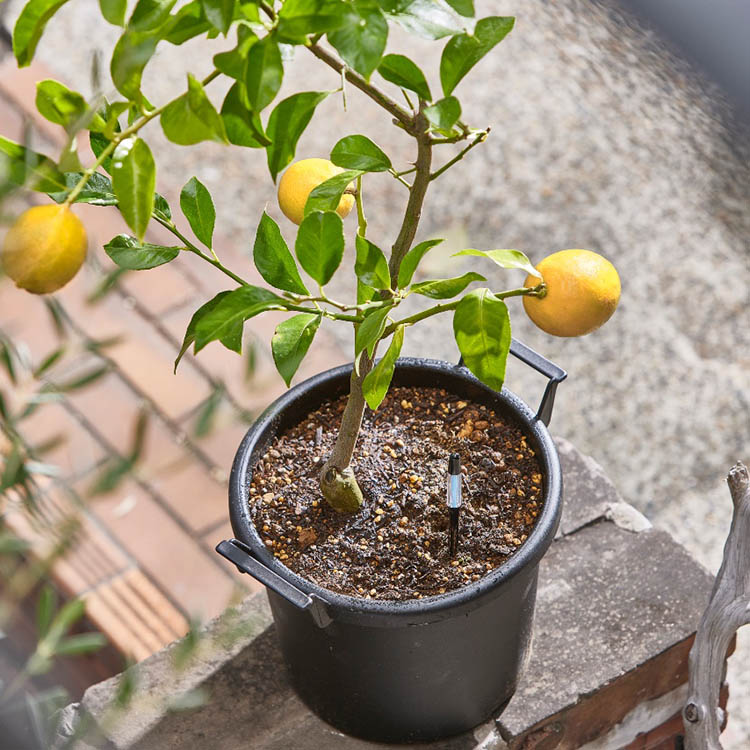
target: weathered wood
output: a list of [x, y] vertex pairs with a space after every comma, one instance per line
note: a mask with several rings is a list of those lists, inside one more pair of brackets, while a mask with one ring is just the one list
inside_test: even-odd
[[730, 471], [727, 479], [734, 507], [732, 523], [724, 549], [723, 562], [717, 575], [708, 605], [701, 619], [689, 658], [689, 696], [683, 712], [687, 750], [721, 750], [719, 736], [724, 713], [719, 707], [719, 695], [727, 652], [732, 638], [740, 627], [750, 622], [750, 476], [746, 467], [739, 461]]

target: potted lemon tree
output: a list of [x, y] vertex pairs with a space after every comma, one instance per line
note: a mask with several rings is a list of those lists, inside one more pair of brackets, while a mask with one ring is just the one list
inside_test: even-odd
[[[11, 180], [50, 196], [54, 202], [29, 209], [10, 227], [2, 251], [3, 268], [18, 285], [35, 293], [51, 293], [73, 277], [86, 256], [86, 231], [71, 209], [77, 201], [117, 207], [133, 232], [110, 240], [103, 250], [121, 268], [148, 271], [187, 253], [225, 273], [229, 287], [198, 308], [189, 324], [174, 367], [191, 348], [196, 354], [213, 341], [240, 352], [245, 322], [270, 310], [290, 313], [275, 331], [270, 347], [278, 370], [288, 386], [323, 323], [354, 326], [352, 364], [320, 374], [288, 391], [259, 418], [238, 448], [230, 481], [230, 514], [236, 538], [219, 544], [218, 552], [267, 585], [281, 644], [294, 686], [313, 710], [344, 731], [378, 740], [430, 739], [466, 730], [496, 711], [512, 694], [529, 644], [538, 564], [554, 535], [560, 513], [562, 480], [557, 455], [547, 429], [556, 385], [566, 373], [512, 338], [507, 300], [519, 296], [533, 322], [555, 336], [581, 336], [601, 326], [614, 312], [621, 290], [616, 270], [605, 258], [588, 250], [562, 250], [533, 265], [520, 250], [467, 248], [456, 254], [476, 259], [476, 269], [451, 278], [425, 279], [418, 273], [421, 260], [441, 239], [414, 241], [428, 188], [489, 136], [463, 122], [455, 89], [472, 68], [513, 29], [513, 17], [475, 18], [472, 0], [285, 0], [281, 2], [194, 0], [174, 11], [175, 1], [138, 0], [128, 17], [125, 2], [100, 2], [106, 20], [123, 28], [109, 66], [118, 97], [93, 104], [55, 80], [38, 83], [38, 111], [70, 133], [70, 147], [56, 160], [0, 137], [0, 153]], [[281, 210], [292, 223], [282, 228], [264, 211], [253, 240], [253, 261], [266, 286], [252, 284], [221, 262], [212, 243], [216, 211], [209, 190], [193, 176], [180, 192], [180, 208], [198, 243], [185, 237], [166, 200], [156, 192], [155, 161], [145, 135], [158, 121], [168, 140], [185, 145], [214, 141], [264, 151]], [[334, 138], [329, 157], [294, 161], [297, 144], [322, 100], [354, 90], [379, 104], [387, 120], [414, 138], [414, 163], [398, 166], [377, 143], [358, 133]], [[141, 91], [141, 74], [159, 44], [178, 45], [198, 36], [232, 38], [232, 46], [213, 55], [214, 70], [201, 81], [189, 74], [186, 90], [154, 106]], [[404, 207], [393, 239], [368, 234], [364, 188], [372, 173], [386, 173], [404, 186]], [[450, 320], [462, 364], [399, 357], [405, 339], [415, 325], [440, 314]], [[442, 43], [437, 97], [413, 59], [385, 51], [391, 24]], [[289, 53], [334, 69], [342, 77], [339, 91], [296, 91], [270, 108], [279, 91]], [[29, 64], [46, 25], [63, 2], [29, 0], [13, 31], [14, 52], [20, 66]], [[537, 414], [502, 386], [509, 352], [523, 359], [551, 380]], [[331, 297], [326, 287], [341, 269], [349, 240], [357, 295], [344, 301]], [[500, 290], [483, 287], [482, 263], [525, 272], [525, 283]], [[87, 129], [95, 159], [84, 169], [75, 153], [73, 135]], [[144, 238], [153, 220], [176, 237], [175, 246], [154, 245]], [[209, 96], [212, 81], [224, 77], [232, 85], [218, 108]], [[398, 308], [413, 295], [426, 302], [418, 312], [402, 313]]]

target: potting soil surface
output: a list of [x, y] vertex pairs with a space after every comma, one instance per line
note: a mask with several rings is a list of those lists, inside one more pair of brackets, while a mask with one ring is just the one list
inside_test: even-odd
[[[352, 465], [366, 500], [356, 514], [337, 513], [323, 499], [318, 486], [318, 474], [333, 445], [347, 397], [326, 403], [294, 427], [276, 438], [258, 463], [248, 490], [253, 521], [267, 547], [289, 569], [329, 590], [358, 597], [388, 600], [407, 600], [445, 593], [477, 580], [506, 561], [529, 536], [543, 504], [543, 477], [538, 459], [521, 428], [483, 405], [468, 403], [440, 388], [393, 387], [376, 413], [367, 409]], [[445, 499], [449, 457], [453, 451], [460, 454], [463, 474], [463, 494], [458, 551], [454, 559], [449, 555], [449, 517]]]

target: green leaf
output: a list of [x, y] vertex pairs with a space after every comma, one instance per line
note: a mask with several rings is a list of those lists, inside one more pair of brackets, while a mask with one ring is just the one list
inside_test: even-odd
[[129, 270], [148, 270], [172, 261], [180, 254], [181, 247], [168, 247], [140, 242], [136, 239], [124, 234], [119, 234], [104, 246], [105, 252], [119, 267]]
[[267, 148], [267, 159], [270, 172], [274, 183], [279, 172], [285, 168], [294, 158], [297, 142], [309, 123], [318, 104], [328, 96], [329, 92], [300, 92], [281, 101], [273, 110], [267, 123], [266, 134], [272, 142]]
[[42, 589], [37, 600], [36, 621], [38, 638], [44, 638], [49, 631], [57, 601], [56, 593], [50, 584], [46, 584]]
[[268, 290], [258, 287], [247, 285], [230, 292], [198, 320], [195, 329], [195, 353], [199, 351], [212, 341], [219, 340], [232, 351], [241, 352], [242, 334], [242, 325], [244, 321], [266, 310], [285, 310], [284, 300]]
[[503, 39], [512, 29], [516, 20], [512, 17], [488, 17], [478, 21], [473, 34], [463, 34], [450, 39], [442, 54], [440, 66], [440, 79], [444, 94], [449, 95], [460, 81], [469, 71], [480, 60]]
[[392, 311], [393, 305], [387, 305], [383, 307], [376, 308], [367, 314], [363, 321], [357, 327], [355, 335], [355, 357], [359, 357], [359, 353], [367, 349], [371, 357], [377, 343], [381, 338], [386, 327], [388, 314]]
[[304, 210], [305, 216], [314, 211], [335, 211], [338, 206], [344, 192], [356, 178], [364, 173], [359, 170], [347, 170], [336, 175], [321, 183], [312, 190], [308, 196]]
[[66, 603], [57, 613], [54, 617], [45, 640], [47, 640], [51, 643], [56, 644], [74, 625], [78, 621], [85, 615], [85, 600], [78, 598]]
[[10, 183], [41, 192], [50, 193], [67, 189], [66, 180], [53, 161], [45, 156], [0, 136], [0, 171]]
[[152, 31], [162, 25], [169, 15], [172, 8], [175, 4], [177, 0], [138, 0], [128, 22], [128, 28], [133, 31], [138, 32]]
[[377, 290], [365, 284], [359, 279], [357, 279], [357, 304], [361, 305], [371, 301], [375, 297]]
[[244, 81], [245, 76], [248, 53], [251, 47], [258, 42], [258, 38], [248, 26], [238, 25], [237, 30], [238, 42], [236, 47], [231, 50], [214, 55], [213, 60], [215, 67], [226, 75], [239, 81]]
[[[33, 372], [33, 377], [38, 379], [54, 366], [57, 362], [61, 360], [67, 351], [66, 347], [62, 346], [47, 354]], [[37, 453], [41, 453], [38, 446], [34, 446]]]
[[365, 238], [357, 234], [355, 243], [356, 247], [356, 253], [355, 272], [359, 280], [364, 284], [375, 289], [390, 289], [390, 278], [387, 260], [381, 249]]
[[148, 145], [141, 139], [131, 137], [121, 142], [114, 151], [112, 165], [112, 183], [119, 207], [128, 225], [133, 231], [138, 239], [142, 240], [151, 217], [154, 205], [154, 191], [156, 178], [155, 163]]
[[469, 272], [461, 276], [449, 279], [429, 280], [412, 285], [411, 292], [434, 299], [447, 299], [455, 296], [460, 293], [471, 283], [475, 281], [486, 281], [486, 278], [480, 274], [473, 272]]
[[295, 252], [302, 268], [321, 286], [325, 286], [330, 280], [339, 266], [343, 257], [345, 245], [342, 218], [334, 211], [315, 211], [306, 216], [299, 227], [295, 244]]
[[271, 141], [264, 135], [260, 116], [248, 109], [243, 100], [242, 89], [242, 84], [238, 82], [231, 87], [222, 104], [221, 115], [229, 142], [236, 145], [254, 148], [261, 148], [271, 145]]
[[475, 13], [473, 2], [473, 0], [446, 0], [447, 3], [457, 12], [462, 16], [472, 18]]
[[232, 22], [234, 16], [235, 0], [202, 0], [202, 4], [205, 17], [215, 30], [226, 35]]
[[336, 30], [328, 33], [328, 40], [349, 66], [368, 80], [378, 65], [386, 47], [388, 32], [388, 25], [383, 15], [373, 0], [354, 0], [350, 8], [355, 12], [347, 16], [346, 24]]
[[109, 23], [118, 26], [123, 26], [127, 7], [127, 0], [99, 0], [100, 11], [104, 19]]
[[183, 6], [172, 16], [163, 38], [168, 42], [175, 45], [180, 45], [193, 38], [211, 30], [211, 25], [205, 17], [200, 0], [194, 0]]
[[167, 221], [171, 221], [171, 209], [165, 198], [158, 193], [155, 193], [154, 206], [154, 215]]
[[102, 633], [96, 632], [88, 632], [70, 636], [60, 641], [57, 645], [55, 650], [56, 656], [74, 656], [92, 653], [99, 650], [108, 644], [107, 638]]
[[47, 79], [37, 83], [36, 106], [41, 115], [51, 122], [61, 125], [67, 130], [78, 129], [85, 126], [90, 130], [99, 131], [104, 129], [105, 123], [100, 115], [90, 110], [86, 101], [82, 95], [53, 80]]
[[[176, 372], [179, 363], [182, 358], [189, 348], [195, 341], [196, 330], [198, 322], [213, 309], [227, 296], [232, 292], [228, 291], [223, 291], [207, 302], [194, 313], [187, 327], [184, 339], [174, 364], [174, 372]], [[227, 340], [222, 342], [226, 347], [231, 349], [233, 344], [238, 341], [237, 345], [241, 350], [243, 323], [245, 321], [239, 321], [234, 330], [225, 335]]]
[[123, 481], [129, 476], [133, 469], [134, 465], [132, 460], [120, 457], [114, 457], [110, 460], [106, 461], [97, 473], [97, 475], [88, 490], [88, 495], [93, 497], [111, 492]]
[[460, 34], [466, 31], [468, 25], [444, 0], [379, 0], [379, 4], [389, 17], [409, 32], [427, 39], [433, 40], [451, 35]]
[[293, 42], [301, 42], [307, 35], [332, 31], [344, 25], [351, 11], [349, 5], [341, 0], [286, 0], [279, 13], [278, 32], [283, 38]]
[[430, 249], [444, 241], [441, 239], [433, 239], [422, 242], [410, 249], [402, 261], [399, 269], [398, 280], [398, 288], [403, 289], [409, 285], [417, 268], [423, 257]]
[[461, 107], [459, 102], [454, 96], [447, 96], [424, 110], [424, 114], [432, 126], [443, 132], [450, 131], [461, 116]]
[[507, 305], [485, 288], [472, 291], [462, 298], [454, 313], [453, 324], [455, 338], [466, 366], [478, 379], [492, 388], [499, 391], [502, 387], [505, 375], [506, 362], [511, 340], [510, 322]]
[[[89, 178], [85, 186], [75, 198], [74, 203], [86, 203], [101, 206], [117, 205], [117, 201], [110, 178], [95, 171]], [[55, 202], [62, 203], [70, 192], [77, 184], [82, 176], [78, 171], [64, 174], [66, 190], [47, 193]]]
[[115, 45], [110, 64], [110, 73], [114, 84], [118, 91], [132, 101], [141, 102], [143, 98], [140, 89], [143, 70], [155, 52], [159, 39], [157, 35], [146, 33], [138, 33], [130, 30], [126, 30]]
[[82, 375], [61, 383], [56, 383], [55, 387], [57, 391], [65, 393], [80, 390], [97, 381], [110, 372], [110, 365], [105, 365], [101, 367], [97, 367]]
[[57, 11], [65, 4], [68, 0], [29, 0], [23, 8], [15, 24], [13, 32], [13, 50], [19, 67], [29, 66], [33, 58], [37, 44], [43, 33], [48, 22]]
[[359, 170], [367, 172], [373, 172], [386, 171], [392, 168], [391, 162], [387, 155], [373, 142], [364, 135], [352, 135], [339, 140], [331, 151], [331, 161], [338, 166], [348, 169]]
[[426, 79], [420, 68], [408, 58], [399, 54], [389, 54], [384, 57], [378, 67], [378, 71], [383, 78], [396, 85], [414, 92], [422, 99], [426, 101], [432, 101], [432, 96]]
[[389, 346], [385, 354], [365, 377], [362, 384], [363, 394], [368, 405], [373, 411], [379, 407], [388, 391], [393, 375], [396, 362], [399, 356], [403, 343], [405, 326], [398, 326], [393, 335]]
[[211, 393], [199, 410], [196, 416], [193, 432], [194, 436], [198, 438], [202, 438], [207, 436], [213, 432], [220, 405], [222, 404], [226, 390], [222, 383], [219, 383], [213, 388]]
[[169, 140], [180, 145], [192, 145], [208, 140], [225, 143], [227, 139], [222, 119], [207, 96], [201, 83], [192, 74], [188, 74], [188, 92], [170, 103], [163, 111], [160, 119], [163, 131]]
[[306, 354], [320, 325], [322, 316], [320, 314], [302, 313], [286, 320], [277, 326], [271, 342], [274, 361], [278, 371], [288, 387], [301, 362]]
[[297, 294], [305, 295], [309, 293], [301, 279], [294, 259], [285, 242], [278, 226], [274, 220], [264, 210], [256, 235], [253, 252], [254, 262], [260, 274], [266, 282], [277, 288]]
[[277, 42], [273, 35], [268, 35], [250, 48], [247, 58], [247, 66], [244, 80], [250, 109], [257, 114], [274, 99], [281, 85], [283, 77], [283, 68], [280, 50]]
[[[89, 134], [89, 142], [93, 153], [98, 158], [101, 154], [110, 144], [110, 139], [101, 133], [91, 132]], [[108, 173], [111, 174], [111, 167], [112, 157], [111, 154], [109, 156], [105, 157], [100, 166]]]
[[194, 176], [182, 189], [180, 196], [180, 207], [196, 236], [206, 247], [211, 248], [216, 215], [214, 206], [209, 190]]
[[525, 254], [520, 251], [512, 249], [501, 249], [485, 251], [474, 249], [466, 249], [452, 255], [453, 257], [462, 256], [475, 256], [488, 258], [502, 268], [511, 269], [520, 269], [530, 274], [541, 278], [540, 274], [531, 263]]

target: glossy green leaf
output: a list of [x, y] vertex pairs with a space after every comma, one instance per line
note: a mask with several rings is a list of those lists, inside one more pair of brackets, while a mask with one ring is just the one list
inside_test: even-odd
[[432, 126], [441, 131], [446, 132], [450, 131], [461, 116], [461, 107], [459, 101], [453, 96], [447, 96], [424, 110], [424, 114]]
[[138, 0], [128, 22], [128, 28], [133, 31], [138, 32], [152, 31], [161, 25], [169, 16], [170, 12], [175, 4], [177, 0]]
[[216, 54], [213, 58], [214, 66], [224, 74], [239, 81], [244, 81], [249, 50], [254, 44], [258, 42], [258, 38], [248, 26], [238, 24], [237, 29], [238, 41], [236, 47], [228, 51]]
[[175, 45], [180, 45], [189, 40], [210, 31], [212, 27], [204, 15], [201, 0], [192, 0], [177, 11], [163, 30], [163, 37], [165, 41]]
[[110, 73], [114, 84], [118, 91], [130, 100], [138, 102], [142, 101], [142, 96], [140, 90], [143, 70], [155, 52], [159, 39], [157, 35], [126, 30], [115, 45], [110, 64]]
[[51, 159], [41, 154], [0, 136], [0, 172], [8, 182], [15, 185], [22, 186], [41, 192], [49, 193], [68, 189], [66, 179]]
[[273, 35], [268, 35], [252, 46], [248, 52], [245, 79], [245, 84], [249, 105], [251, 110], [258, 113], [274, 99], [281, 85], [283, 77], [283, 67], [279, 46]]
[[531, 263], [525, 254], [520, 251], [512, 249], [501, 249], [485, 251], [474, 249], [466, 249], [454, 254], [454, 257], [461, 256], [471, 256], [484, 257], [491, 260], [499, 266], [508, 269], [520, 269], [537, 277], [541, 276]]
[[266, 135], [272, 142], [267, 148], [267, 158], [269, 170], [274, 183], [279, 172], [285, 168], [294, 158], [297, 142], [309, 123], [318, 104], [328, 96], [329, 92], [300, 92], [281, 101], [273, 110], [267, 124]]
[[375, 289], [390, 289], [390, 277], [387, 260], [381, 249], [365, 238], [357, 235], [355, 243], [356, 249], [355, 274], [362, 283]]
[[359, 279], [357, 279], [357, 304], [360, 305], [372, 301], [378, 291], [365, 284]]
[[365, 377], [362, 384], [363, 394], [368, 405], [373, 411], [377, 409], [385, 397], [391, 384], [396, 362], [399, 356], [403, 343], [405, 326], [398, 326], [393, 335], [387, 351], [370, 372]]
[[[97, 172], [91, 175], [84, 187], [74, 200], [75, 203], [86, 203], [101, 206], [117, 205], [117, 199], [114, 193], [111, 181], [108, 177]], [[56, 202], [62, 203], [70, 192], [78, 183], [83, 173], [66, 173], [64, 176], [67, 188], [66, 190], [47, 194]]]
[[242, 325], [244, 321], [264, 311], [285, 309], [284, 302], [280, 297], [266, 289], [247, 285], [232, 291], [220, 300], [207, 312], [202, 315], [195, 325], [195, 353], [199, 351], [212, 341], [219, 340], [230, 349], [239, 353], [241, 349], [242, 339]]
[[388, 24], [374, 0], [355, 0], [350, 7], [354, 12], [347, 16], [346, 23], [336, 30], [328, 33], [328, 40], [349, 66], [368, 80], [373, 71], [377, 68], [386, 46], [388, 34]]
[[234, 16], [235, 4], [235, 0], [202, 0], [202, 4], [205, 17], [215, 30], [223, 34], [227, 33]]
[[[91, 132], [89, 135], [89, 142], [93, 153], [98, 158], [102, 153], [110, 144], [110, 139], [101, 133]], [[111, 154], [109, 156], [105, 157], [101, 164], [102, 169], [111, 174], [111, 166], [112, 158]]]
[[511, 340], [511, 328], [507, 305], [485, 288], [472, 291], [462, 298], [454, 313], [453, 324], [455, 338], [466, 366], [478, 379], [492, 388], [499, 391], [502, 387], [505, 375], [506, 362]]
[[278, 32], [283, 38], [296, 42], [303, 40], [307, 35], [332, 31], [344, 25], [351, 12], [349, 4], [340, 0], [286, 0], [279, 13]]
[[398, 280], [398, 288], [403, 289], [409, 285], [418, 266], [425, 254], [433, 247], [444, 241], [441, 239], [431, 239], [420, 243], [414, 247], [410, 249], [402, 261], [399, 269]]
[[207, 96], [201, 83], [192, 74], [188, 74], [188, 92], [169, 104], [162, 113], [160, 119], [163, 131], [169, 140], [180, 145], [193, 145], [203, 141], [214, 141], [226, 144], [227, 140], [222, 119]]
[[123, 26], [127, 7], [127, 0], [99, 0], [100, 11], [104, 19], [109, 23], [118, 26]]
[[253, 148], [262, 148], [270, 145], [271, 141], [265, 137], [259, 115], [251, 111], [244, 102], [242, 92], [242, 85], [238, 82], [231, 87], [222, 104], [221, 115], [229, 142], [235, 145]]
[[140, 242], [135, 238], [121, 233], [104, 246], [105, 252], [119, 267], [129, 270], [148, 270], [169, 262], [176, 258], [179, 254], [181, 247], [169, 247]]
[[61, 125], [68, 130], [86, 128], [93, 131], [102, 131], [106, 124], [99, 114], [91, 111], [86, 101], [82, 95], [51, 79], [47, 79], [37, 83], [36, 106], [41, 115], [51, 122]]
[[486, 281], [486, 278], [480, 274], [473, 272], [468, 272], [459, 277], [448, 279], [428, 280], [412, 285], [411, 292], [434, 299], [449, 299], [459, 294], [471, 283], [475, 281]]
[[332, 177], [315, 187], [310, 193], [306, 202], [304, 211], [305, 216], [314, 211], [335, 211], [345, 190], [351, 186], [354, 180], [364, 173], [359, 170], [347, 170]]
[[151, 217], [154, 205], [154, 192], [156, 177], [156, 169], [154, 160], [148, 145], [141, 139], [131, 137], [121, 142], [114, 151], [112, 165], [112, 184], [120, 210], [128, 225], [133, 231], [138, 239], [142, 240]]
[[321, 319], [321, 314], [302, 313], [286, 320], [277, 326], [271, 342], [274, 361], [278, 371], [288, 387], [301, 362], [306, 354], [320, 325]]
[[432, 97], [426, 78], [420, 68], [408, 58], [399, 54], [388, 54], [383, 58], [378, 67], [378, 71], [383, 78], [396, 85], [414, 92], [422, 99], [426, 101], [431, 101]]
[[171, 220], [171, 216], [172, 216], [170, 207], [165, 198], [158, 193], [155, 193], [154, 206], [154, 215], [167, 221]]
[[216, 215], [214, 205], [209, 190], [194, 176], [182, 189], [180, 196], [180, 207], [196, 236], [206, 247], [211, 248]]
[[378, 0], [379, 4], [389, 17], [407, 31], [427, 39], [433, 40], [465, 32], [469, 23], [463, 19], [443, 0]]
[[55, 648], [55, 652], [57, 656], [75, 656], [92, 653], [99, 650], [107, 645], [108, 641], [104, 634], [97, 632], [89, 632], [70, 636], [60, 641]]
[[516, 20], [512, 17], [488, 17], [478, 21], [473, 34], [463, 34], [450, 39], [441, 55], [440, 72], [440, 79], [444, 94], [449, 95], [460, 81], [469, 71], [478, 62], [506, 36], [512, 29]]
[[305, 295], [309, 293], [302, 280], [293, 257], [287, 246], [275, 221], [264, 211], [256, 235], [253, 252], [254, 262], [260, 274], [266, 282], [277, 288], [297, 294]]
[[387, 318], [392, 309], [392, 305], [387, 305], [383, 307], [376, 308], [367, 314], [363, 321], [357, 327], [355, 335], [355, 358], [365, 349], [372, 356], [375, 346], [382, 336], [387, 324]]
[[342, 218], [333, 211], [317, 211], [307, 215], [302, 222], [299, 227], [295, 244], [295, 252], [302, 268], [317, 282], [323, 287], [328, 283], [339, 266], [343, 257], [345, 243]]
[[331, 152], [331, 161], [336, 165], [348, 169], [359, 170], [367, 172], [373, 172], [386, 171], [392, 168], [391, 160], [375, 143], [365, 136], [361, 135], [352, 135], [341, 139], [335, 145]]
[[65, 4], [68, 0], [29, 0], [21, 11], [14, 27], [12, 40], [14, 53], [19, 67], [28, 66], [32, 60], [38, 43], [48, 22], [57, 11]]
[[447, 3], [457, 12], [462, 16], [472, 18], [475, 13], [473, 0], [446, 0]]
[[[222, 291], [198, 309], [193, 315], [187, 327], [185, 335], [180, 349], [174, 364], [174, 371], [175, 373], [180, 361], [191, 345], [195, 342], [196, 330], [199, 321], [209, 313], [225, 298], [232, 292], [230, 291]], [[241, 350], [243, 326], [244, 321], [240, 320], [235, 323], [234, 329], [229, 329], [224, 335], [222, 342], [228, 348], [237, 351]]]

